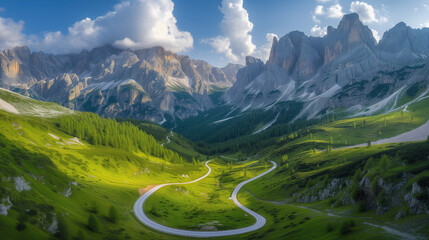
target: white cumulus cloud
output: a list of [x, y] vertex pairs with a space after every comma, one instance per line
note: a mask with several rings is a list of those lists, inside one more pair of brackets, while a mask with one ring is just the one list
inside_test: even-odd
[[24, 26], [24, 22], [20, 21], [16, 22], [11, 19], [5, 18], [0, 17], [0, 49], [7, 49], [12, 48], [16, 46], [23, 45], [25, 42], [25, 36], [22, 32]]
[[373, 6], [365, 2], [355, 1], [353, 2], [352, 2], [350, 7], [350, 11], [359, 14], [360, 18], [361, 19], [363, 23], [375, 23], [373, 22], [379, 23], [383, 23], [387, 22], [387, 18], [382, 16], [378, 18], [376, 16], [375, 10], [374, 10]]
[[342, 8], [340, 4], [335, 4], [327, 8], [327, 12], [326, 13], [327, 17], [332, 18], [342, 18], [344, 14], [342, 10]]
[[373, 29], [371, 29], [373, 36], [377, 42], [378, 43], [379, 42], [381, 38], [377, 30]]
[[[94, 19], [86, 18], [73, 24], [68, 29], [66, 33], [58, 32], [48, 32], [40, 36], [27, 36], [25, 41], [15, 41], [17, 45], [24, 43], [28, 44], [32, 49], [46, 51], [52, 53], [63, 53], [78, 52], [84, 49], [88, 50], [106, 44], [112, 44], [118, 47], [137, 49], [161, 46], [176, 52], [181, 52], [193, 47], [193, 40], [192, 35], [188, 32], [179, 30], [176, 24], [177, 21], [173, 14], [174, 4], [171, 0], [135, 0], [125, 1], [125, 0], [115, 6], [113, 10], [105, 14]], [[14, 23], [18, 26], [16, 31], [21, 33], [23, 23]]]
[[345, 13], [342, 11], [342, 7], [339, 3], [326, 7], [322, 5], [317, 5], [313, 11], [312, 14], [312, 18], [315, 23], [320, 23], [319, 17], [324, 17], [337, 19], [342, 18], [342, 17]]
[[243, 0], [223, 0], [222, 5], [220, 9], [223, 14], [223, 18], [220, 24], [220, 28], [224, 36], [220, 36], [202, 41], [209, 43], [217, 52], [225, 55], [231, 62], [239, 62], [247, 56], [252, 54], [257, 47], [252, 42], [252, 37], [250, 33], [253, 28], [253, 23], [249, 19], [248, 11], [243, 6]]
[[233, 62], [239, 62], [240, 58], [234, 54], [233, 53], [231, 47], [230, 39], [226, 37], [220, 36], [217, 37], [209, 39], [204, 39], [202, 42], [210, 44], [216, 51], [217, 53], [222, 54], [230, 61]]
[[318, 5], [315, 7], [314, 14], [317, 15], [323, 15], [324, 13], [324, 7], [322, 5]]
[[310, 31], [311, 35], [311, 36], [318, 37], [322, 37], [326, 35], [327, 33], [327, 28], [325, 27], [323, 28], [317, 25], [316, 25], [312, 27]]

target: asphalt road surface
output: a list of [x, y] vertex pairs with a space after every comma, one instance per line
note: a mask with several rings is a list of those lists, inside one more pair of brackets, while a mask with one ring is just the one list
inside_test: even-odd
[[189, 182], [183, 183], [171, 183], [159, 185], [151, 189], [140, 197], [134, 204], [134, 212], [138, 219], [144, 224], [149, 227], [161, 232], [169, 234], [187, 237], [199, 237], [203, 238], [214, 237], [229, 236], [241, 234], [251, 232], [259, 229], [265, 225], [266, 221], [264, 217], [249, 209], [242, 205], [237, 199], [237, 195], [240, 190], [244, 185], [261, 177], [265, 175], [274, 170], [277, 166], [276, 162], [271, 161], [273, 167], [261, 174], [238, 184], [232, 193], [231, 198], [230, 198], [236, 205], [247, 213], [251, 215], [256, 219], [256, 223], [250, 226], [242, 228], [230, 230], [218, 231], [192, 231], [177, 229], [165, 226], [153, 221], [145, 214], [144, 210], [144, 205], [145, 201], [149, 198], [149, 196], [161, 188], [165, 186], [174, 185], [182, 185], [194, 183], [199, 181], [207, 177], [212, 171], [208, 164], [211, 161], [207, 161], [204, 165], [208, 168], [208, 172], [203, 176], [195, 180]]

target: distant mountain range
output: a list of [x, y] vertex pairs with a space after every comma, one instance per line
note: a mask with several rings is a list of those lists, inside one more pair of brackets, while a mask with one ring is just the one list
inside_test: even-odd
[[344, 16], [337, 28], [328, 27], [326, 37], [308, 37], [303, 32], [295, 31], [290, 33], [280, 39], [275, 38], [273, 43], [269, 60], [265, 63], [249, 56], [246, 60], [246, 66], [238, 72], [237, 81], [225, 94], [225, 101], [229, 104], [244, 110], [263, 108], [269, 108], [279, 102], [290, 101], [305, 102], [304, 107], [296, 118], [311, 118], [318, 117], [339, 108], [351, 113], [365, 115], [400, 107], [397, 102], [412, 87], [419, 89], [426, 89], [429, 82], [429, 29], [412, 29], [401, 22], [384, 34], [378, 45], [370, 29], [361, 22], [358, 15], [354, 13]]
[[191, 59], [187, 56], [181, 56], [159, 47], [135, 51], [118, 49], [108, 45], [88, 51], [83, 51], [78, 54], [54, 55], [38, 52], [31, 52], [28, 47], [18, 47], [0, 52], [0, 86], [19, 92], [37, 99], [56, 102], [73, 109], [94, 112], [107, 117], [116, 117], [144, 119], [159, 122], [164, 122], [164, 113], [181, 118], [186, 118], [199, 112], [212, 108], [214, 104], [209, 96], [211, 92], [228, 89], [236, 80], [236, 74], [241, 65], [230, 64], [223, 68], [216, 68], [204, 61]]
[[[337, 28], [328, 27], [326, 37], [309, 37], [298, 31], [294, 31], [279, 39], [274, 39], [269, 60], [265, 63], [258, 59], [251, 57], [246, 57], [246, 66], [230, 64], [223, 68], [216, 68], [206, 62], [175, 54], [160, 47], [135, 51], [118, 49], [108, 45], [77, 54], [53, 55], [40, 52], [32, 52], [26, 47], [19, 47], [1, 52], [0, 87], [4, 87], [38, 99], [56, 102], [73, 109], [94, 112], [107, 117], [120, 117], [142, 119], [163, 123], [166, 117], [184, 119], [221, 105], [227, 105], [242, 112], [254, 109], [270, 108], [278, 103], [287, 101], [304, 103], [303, 107], [295, 119], [319, 117], [334, 112], [338, 109], [353, 115], [368, 115], [393, 110], [428, 92], [429, 74], [429, 28], [413, 29], [403, 23], [399, 23], [385, 33], [378, 44], [370, 29], [361, 22], [358, 15], [353, 13], [344, 16]], [[221, 98], [209, 96], [215, 92], [226, 91]], [[408, 94], [408, 102], [402, 99]]]

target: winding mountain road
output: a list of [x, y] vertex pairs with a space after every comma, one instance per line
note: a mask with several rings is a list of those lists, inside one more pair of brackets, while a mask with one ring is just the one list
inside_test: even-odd
[[[376, 145], [390, 143], [402, 143], [406, 142], [423, 141], [428, 139], [429, 135], [429, 121], [426, 122], [426, 123], [415, 129], [409, 131], [390, 138], [382, 139], [372, 142], [371, 141], [371, 145]], [[345, 149], [368, 146], [368, 143], [365, 143], [361, 144], [339, 148], [335, 148], [334, 150]]]
[[161, 144], [161, 146], [165, 146], [163, 145], [168, 144], [172, 141], [171, 140], [169, 137], [173, 137], [174, 136], [173, 131], [170, 131], [170, 135], [168, 136], [166, 136], [167, 142]]
[[194, 183], [199, 181], [205, 178], [210, 174], [212, 170], [208, 164], [211, 161], [207, 161], [204, 165], [208, 168], [208, 172], [203, 176], [195, 180], [189, 182], [183, 183], [170, 183], [159, 185], [151, 189], [140, 197], [134, 204], [134, 212], [137, 218], [144, 224], [149, 227], [161, 232], [169, 234], [187, 237], [205, 238], [212, 237], [216, 237], [236, 235], [245, 233], [257, 230], [264, 226], [267, 220], [262, 216], [251, 210], [247, 208], [240, 203], [237, 198], [237, 194], [244, 185], [261, 177], [269, 173], [274, 170], [277, 166], [276, 162], [271, 161], [273, 167], [261, 174], [252, 178], [242, 182], [236, 186], [232, 193], [231, 198], [236, 205], [247, 213], [251, 215], [256, 219], [256, 223], [250, 226], [242, 228], [230, 230], [216, 231], [193, 231], [177, 229], [165, 226], [158, 223], [152, 220], [145, 214], [144, 209], [144, 203], [149, 197], [151, 195], [162, 187], [172, 185], [181, 185]]

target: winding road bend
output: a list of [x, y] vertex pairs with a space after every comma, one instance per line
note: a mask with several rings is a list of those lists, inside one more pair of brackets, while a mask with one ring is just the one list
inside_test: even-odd
[[166, 136], [167, 142], [161, 144], [161, 146], [165, 146], [163, 145], [168, 144], [172, 141], [171, 140], [169, 137], [173, 137], [174, 136], [173, 131], [170, 131], [170, 135], [168, 136]]
[[172, 185], [181, 185], [194, 183], [199, 181], [205, 178], [210, 174], [212, 170], [208, 164], [211, 161], [207, 161], [204, 165], [208, 168], [208, 172], [203, 176], [195, 180], [189, 182], [183, 183], [170, 183], [159, 185], [151, 189], [140, 197], [134, 204], [134, 212], [137, 218], [144, 224], [149, 227], [161, 232], [169, 234], [187, 237], [205, 238], [212, 237], [216, 237], [236, 235], [245, 233], [257, 230], [264, 226], [267, 220], [262, 216], [251, 210], [242, 205], [237, 199], [237, 195], [240, 190], [244, 185], [261, 177], [269, 173], [274, 170], [277, 166], [276, 162], [271, 161], [273, 167], [261, 174], [252, 178], [242, 182], [236, 186], [232, 193], [231, 198], [236, 205], [247, 213], [251, 215], [256, 219], [256, 223], [250, 226], [242, 228], [230, 230], [216, 231], [193, 231], [177, 229], [165, 226], [158, 223], [152, 220], [145, 214], [144, 209], [144, 203], [149, 197], [151, 195], [162, 187]]
[[[382, 139], [372, 142], [371, 141], [371, 145], [376, 145], [390, 143], [402, 143], [406, 142], [423, 141], [428, 139], [429, 135], [429, 119], [426, 123], [415, 129], [409, 131], [390, 138]], [[339, 148], [335, 148], [334, 150], [345, 149], [368, 146], [368, 143], [365, 143], [361, 144]]]

